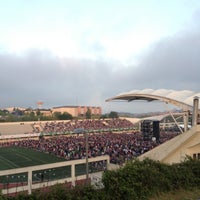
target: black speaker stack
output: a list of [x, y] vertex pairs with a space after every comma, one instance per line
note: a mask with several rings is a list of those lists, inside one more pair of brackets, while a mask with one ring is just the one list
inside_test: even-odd
[[159, 123], [161, 123], [157, 120], [144, 120], [141, 124], [141, 133], [142, 131], [143, 138], [145, 141], [154, 140], [157, 142], [159, 141], [160, 137], [160, 127]]

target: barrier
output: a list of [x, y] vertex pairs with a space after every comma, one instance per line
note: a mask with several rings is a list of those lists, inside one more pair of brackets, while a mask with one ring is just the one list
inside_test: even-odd
[[[14, 184], [5, 183], [1, 191], [2, 193], [6, 195], [14, 193], [23, 192], [28, 192], [28, 194], [31, 194], [33, 190], [46, 187], [52, 186], [59, 183], [71, 183], [72, 186], [75, 186], [76, 182], [80, 180], [86, 179], [86, 174], [76, 176], [75, 171], [76, 166], [82, 164], [86, 164], [86, 159], [80, 159], [82, 160], [77, 160], [67, 161], [50, 164], [41, 165], [22, 168], [18, 168], [9, 170], [4, 170], [0, 171], [0, 177], [4, 176], [5, 177], [11, 176], [14, 175], [22, 174], [24, 179], [23, 182], [19, 183], [12, 183]], [[33, 176], [35, 171], [43, 170], [54, 169], [61, 167], [65, 167], [63, 166], [71, 166], [71, 170], [70, 177], [54, 180], [43, 180], [42, 175], [39, 180], [35, 182], [33, 180]], [[106, 163], [106, 168], [108, 167], [109, 163], [109, 157], [110, 156], [106, 155], [105, 156], [101, 156], [88, 159], [88, 163], [91, 163], [101, 161], [105, 161]], [[91, 174], [89, 174], [89, 179], [91, 179]], [[25, 175], [23, 174], [27, 174], [27, 176]]]

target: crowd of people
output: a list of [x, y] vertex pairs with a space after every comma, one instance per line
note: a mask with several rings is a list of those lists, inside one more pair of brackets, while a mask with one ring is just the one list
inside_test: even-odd
[[[172, 138], [178, 134], [176, 132], [166, 133], [164, 132], [160, 133], [160, 138], [159, 143], [153, 140], [149, 140], [145, 141], [142, 136], [141, 132], [128, 131], [119, 133], [115, 133], [111, 132], [95, 133], [90, 133], [88, 137], [88, 158], [104, 155], [110, 155], [110, 162], [116, 164], [120, 165], [127, 161], [132, 159], [150, 150], [160, 144]], [[54, 155], [69, 160], [81, 159], [86, 158], [86, 138], [84, 134], [79, 135], [74, 134], [70, 135], [60, 135], [48, 137], [43, 137], [39, 139], [24, 139], [8, 142], [0, 143], [1, 146], [17, 146], [25, 148], [30, 148], [36, 150]]]
[[125, 119], [113, 118], [115, 119], [101, 119], [99, 120], [93, 119], [77, 120], [61, 121], [46, 122], [44, 126], [42, 128], [42, 132], [45, 133], [65, 133], [74, 131], [76, 129], [80, 128], [84, 128], [84, 130], [88, 130], [89, 131], [105, 129], [120, 128], [133, 128], [134, 126], [134, 124], [129, 121]]

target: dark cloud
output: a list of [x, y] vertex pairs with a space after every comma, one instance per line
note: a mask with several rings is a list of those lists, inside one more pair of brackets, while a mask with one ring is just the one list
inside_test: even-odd
[[[117, 77], [112, 73], [112, 64], [104, 61], [79, 60], [70, 58], [66, 59], [60, 59], [42, 51], [33, 50], [21, 56], [17, 56], [12, 54], [0, 54], [1, 71], [0, 75], [1, 107], [14, 106], [19, 106], [32, 107], [36, 106], [36, 102], [40, 100], [44, 101], [44, 106], [49, 107], [49, 106], [72, 105], [78, 103], [82, 105], [88, 105], [88, 103], [92, 103], [95, 105], [105, 101], [106, 95], [111, 95], [109, 90], [115, 91], [114, 86], [118, 84], [116, 81]], [[95, 100], [93, 96], [98, 96], [99, 99]], [[90, 102], [92, 98], [93, 102]]]

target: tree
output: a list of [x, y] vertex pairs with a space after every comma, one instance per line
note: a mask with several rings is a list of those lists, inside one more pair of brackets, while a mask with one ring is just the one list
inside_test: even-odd
[[88, 107], [88, 109], [86, 113], [86, 119], [91, 119], [91, 111]]
[[30, 117], [33, 121], [35, 118], [35, 114], [32, 110], [30, 113]]
[[100, 119], [103, 119], [108, 118], [108, 115], [106, 114], [102, 114], [100, 117]]
[[74, 117], [70, 114], [66, 112], [64, 112], [61, 116], [62, 119], [65, 120], [63, 119], [68, 120], [72, 120], [73, 118]]
[[41, 115], [41, 113], [39, 109], [36, 110], [36, 115], [39, 116]]
[[109, 118], [118, 118], [119, 117], [117, 112], [111, 111], [109, 114]]
[[56, 119], [58, 119], [61, 114], [61, 112], [54, 112], [53, 114], [53, 118]]
[[56, 112], [53, 114], [55, 119], [60, 120], [69, 120], [73, 119], [73, 116], [70, 114], [66, 112], [63, 113], [63, 114], [60, 112]]

